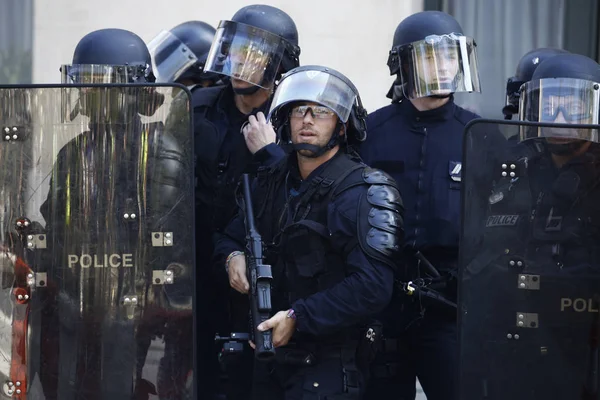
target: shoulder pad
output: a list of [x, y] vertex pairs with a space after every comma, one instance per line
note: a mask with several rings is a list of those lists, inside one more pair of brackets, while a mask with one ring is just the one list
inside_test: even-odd
[[395, 182], [389, 175], [379, 170], [368, 168], [363, 173], [363, 179], [370, 184], [366, 194], [359, 204], [358, 223], [358, 230], [359, 244], [364, 252], [371, 257], [395, 268], [395, 258], [399, 251], [403, 237], [403, 223], [404, 208], [400, 194]]
[[396, 186], [395, 180], [388, 174], [381, 170], [369, 167], [365, 167], [363, 171], [362, 175], [365, 182], [369, 184], [387, 184], [391, 185]]
[[367, 200], [371, 205], [393, 211], [403, 211], [403, 203], [395, 180], [388, 174], [380, 170], [368, 167], [363, 170], [363, 180], [370, 185], [367, 194]]

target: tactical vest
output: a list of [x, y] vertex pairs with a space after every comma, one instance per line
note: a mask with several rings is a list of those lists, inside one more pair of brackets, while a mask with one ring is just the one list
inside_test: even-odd
[[347, 244], [348, 249], [333, 249], [331, 234], [328, 227], [328, 207], [335, 198], [348, 189], [357, 185], [365, 184], [360, 172], [366, 167], [345, 155], [338, 155], [328, 163], [318, 176], [312, 178], [306, 190], [299, 194], [297, 199], [292, 200], [288, 199], [287, 205], [277, 207], [276, 192], [285, 188], [288, 160], [286, 159], [269, 171], [261, 170], [258, 176], [258, 189], [257, 198], [265, 200], [257, 214], [262, 235], [272, 241], [267, 253], [276, 272], [274, 274], [285, 279], [276, 279], [277, 293], [284, 297], [282, 306], [287, 307], [296, 300], [330, 288], [345, 278], [345, 254], [353, 248], [356, 242]]

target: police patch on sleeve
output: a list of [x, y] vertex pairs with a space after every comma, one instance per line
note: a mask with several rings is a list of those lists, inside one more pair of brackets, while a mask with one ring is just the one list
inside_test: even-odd
[[453, 181], [460, 182], [461, 180], [461, 176], [462, 164], [461, 162], [453, 161], [449, 161], [449, 173], [450, 177]]
[[486, 222], [486, 227], [510, 226], [515, 226], [519, 219], [519, 215], [493, 215], [489, 216]]

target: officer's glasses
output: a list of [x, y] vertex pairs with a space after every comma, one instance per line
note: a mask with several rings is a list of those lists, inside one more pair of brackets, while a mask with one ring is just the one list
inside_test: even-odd
[[335, 113], [327, 107], [318, 105], [301, 105], [292, 108], [290, 115], [291, 118], [304, 118], [309, 110], [311, 111], [311, 117], [319, 119], [328, 119], [334, 117]]
[[542, 121], [552, 122], [555, 121], [561, 111], [566, 122], [574, 122], [583, 121], [591, 118], [593, 113], [589, 106], [579, 99], [573, 98], [575, 96], [550, 96], [550, 98], [544, 99], [542, 108], [541, 117]]

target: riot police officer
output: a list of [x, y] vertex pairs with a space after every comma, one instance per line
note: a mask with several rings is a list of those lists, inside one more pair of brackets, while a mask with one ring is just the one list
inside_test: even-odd
[[[237, 304], [242, 301], [241, 309], [245, 309], [245, 297], [233, 295], [230, 309], [222, 309], [221, 305], [227, 305], [229, 290], [222, 268], [211, 272], [213, 244], [213, 235], [220, 233], [233, 216], [236, 209], [234, 190], [242, 172], [257, 165], [267, 165], [283, 157], [283, 150], [275, 144], [275, 136], [260, 136], [260, 132], [268, 132], [256, 128], [265, 124], [264, 116], [268, 109], [275, 82], [285, 72], [299, 65], [298, 31], [292, 18], [280, 9], [265, 5], [249, 5], [238, 10], [231, 19], [220, 21], [203, 71], [227, 76], [230, 80], [226, 85], [195, 90], [193, 95], [196, 169], [196, 243], [198, 266], [198, 279], [205, 289], [201, 290], [205, 303], [213, 305], [214, 316], [201, 317], [199, 347], [204, 346], [203, 342], [214, 341], [215, 330], [229, 334], [231, 328], [226, 320], [226, 315], [238, 309]], [[247, 390], [240, 380], [248, 375], [249, 366], [238, 367], [231, 359], [227, 365], [228, 375], [234, 374], [233, 369], [238, 369], [240, 378], [233, 379], [234, 384], [228, 388], [238, 392], [240, 396], [245, 396]], [[206, 388], [210, 387], [215, 380], [213, 374], [217, 367], [211, 365], [206, 368], [206, 373], [200, 372], [200, 376], [206, 376]], [[216, 362], [216, 352], [208, 349], [208, 353], [199, 359]], [[248, 122], [250, 126], [242, 132], [242, 126]]]
[[[479, 213], [465, 212], [465, 220], [482, 225], [483, 233], [479, 241], [469, 240], [469, 245], [461, 248], [461, 353], [461, 399], [536, 399], [574, 397], [589, 399], [598, 397], [597, 362], [599, 331], [598, 303], [600, 218], [598, 210], [600, 173], [600, 148], [598, 136], [600, 105], [600, 64], [584, 56], [573, 54], [558, 54], [540, 63], [529, 81], [520, 88], [519, 121], [514, 123], [499, 121], [479, 124], [487, 126], [498, 124], [512, 129], [519, 140], [499, 149], [480, 135], [470, 133], [465, 158], [469, 167], [472, 155], [490, 146], [504, 161], [495, 165], [491, 191], [486, 191], [485, 218], [478, 218]], [[471, 179], [471, 168], [466, 168], [465, 190], [475, 194], [481, 185]], [[467, 197], [464, 209], [469, 210], [472, 205]]]
[[[283, 399], [330, 396], [342, 399], [362, 399], [368, 355], [361, 358], [362, 349], [370, 350], [365, 328], [373, 315], [384, 308], [392, 295], [393, 255], [398, 249], [402, 228], [402, 203], [396, 185], [388, 175], [363, 164], [353, 156], [351, 145], [365, 138], [365, 113], [355, 87], [345, 76], [334, 70], [320, 66], [303, 66], [284, 75], [276, 91], [269, 115], [275, 129], [280, 132], [282, 142], [292, 150], [289, 156], [271, 168], [259, 172], [252, 195], [258, 228], [266, 244], [267, 258], [273, 269], [273, 311], [280, 310], [257, 327], [263, 331], [271, 329], [277, 359], [270, 367], [274, 382], [265, 398]], [[239, 215], [227, 228], [224, 237], [217, 243], [216, 252], [228, 270], [230, 286], [241, 293], [247, 293], [246, 264], [243, 254], [245, 235], [243, 215]]]
[[530, 81], [534, 72], [541, 62], [548, 58], [558, 54], [562, 54], [569, 53], [565, 50], [552, 48], [537, 48], [526, 53], [519, 61], [516, 69], [515, 76], [508, 78], [506, 89], [506, 104], [502, 111], [506, 119], [511, 120], [512, 116], [518, 113], [520, 87], [525, 83]]
[[[153, 82], [150, 53], [140, 37], [129, 31], [118, 29], [103, 29], [89, 33], [80, 40], [75, 49], [72, 64], [61, 66], [63, 89], [44, 89], [58, 94], [55, 104], [68, 106], [67, 112], [56, 115], [67, 119], [61, 126], [55, 119], [45, 133], [54, 131], [57, 139], [69, 132], [77, 135], [60, 148], [52, 169], [49, 194], [39, 209], [46, 223], [45, 231], [50, 250], [42, 265], [47, 276], [47, 291], [38, 296], [38, 320], [32, 325], [40, 329], [42, 359], [38, 373], [46, 398], [96, 397], [104, 399], [142, 397], [157, 394], [163, 398], [181, 398], [192, 395], [193, 352], [192, 297], [195, 292], [193, 277], [193, 240], [187, 235], [193, 210], [187, 205], [193, 198], [190, 171], [192, 164], [192, 129], [174, 135], [164, 128], [165, 115], [158, 112], [169, 92], [163, 88], [134, 85]], [[178, 239], [167, 248], [159, 248], [153, 241], [154, 235], [166, 232]], [[52, 117], [53, 105], [39, 101], [45, 105], [44, 118]], [[169, 286], [154, 277], [157, 273], [171, 277]], [[151, 341], [159, 336], [164, 344], [151, 350]], [[69, 87], [73, 85], [107, 84], [111, 86]], [[154, 358], [157, 366], [148, 370], [148, 362]], [[70, 132], [69, 128], [83, 128], [83, 132]], [[153, 117], [153, 122], [144, 121], [142, 117]], [[189, 96], [183, 110], [189, 110]]]
[[169, 31], [162, 31], [147, 44], [152, 57], [153, 67], [157, 82], [176, 82], [188, 87], [192, 92], [197, 86], [204, 87], [214, 86], [221, 78], [218, 74], [207, 72], [204, 69], [207, 57], [216, 31], [214, 27], [203, 21], [188, 21], [174, 27]]
[[[388, 60], [390, 74], [398, 76], [388, 95], [393, 103], [370, 114], [368, 119], [369, 139], [362, 144], [360, 154], [366, 164], [386, 171], [397, 181], [405, 203], [406, 221], [403, 259], [399, 263], [398, 279], [405, 285], [398, 292], [384, 316], [385, 352], [374, 364], [371, 384], [367, 396], [374, 399], [397, 398], [410, 399], [416, 396], [416, 377], [418, 377], [429, 399], [454, 399], [456, 362], [456, 314], [452, 276], [456, 269], [459, 235], [463, 133], [465, 125], [478, 116], [454, 104], [454, 92], [479, 92], [476, 46], [472, 38], [465, 36], [459, 23], [450, 15], [436, 11], [426, 11], [411, 15], [402, 21], [396, 29]], [[416, 279], [437, 278], [446, 298], [431, 287], [414, 292]]]

